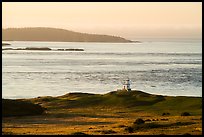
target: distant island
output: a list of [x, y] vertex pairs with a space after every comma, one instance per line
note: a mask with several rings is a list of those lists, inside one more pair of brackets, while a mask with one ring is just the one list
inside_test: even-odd
[[55, 28], [37, 27], [34, 27], [30, 28], [12, 28], [2, 29], [2, 40], [5, 41], [42, 41], [61, 42], [108, 42], [121, 43], [136, 42], [140, 42], [138, 41], [133, 41], [117, 36], [104, 35], [94, 34], [81, 33], [63, 29]]

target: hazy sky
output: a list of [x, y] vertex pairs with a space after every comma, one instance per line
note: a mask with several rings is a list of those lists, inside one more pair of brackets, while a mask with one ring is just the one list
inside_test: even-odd
[[169, 2], [171, 3], [163, 2], [101, 2], [52, 2], [48, 3], [38, 2], [2, 2], [2, 24], [3, 28], [16, 27], [49, 27], [62, 28], [75, 31], [82, 32], [102, 34], [107, 34], [116, 35], [131, 39], [150, 38], [201, 38], [202, 28], [202, 2]]

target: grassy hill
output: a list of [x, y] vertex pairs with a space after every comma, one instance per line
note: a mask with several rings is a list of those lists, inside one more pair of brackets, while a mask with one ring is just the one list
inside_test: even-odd
[[202, 98], [200, 97], [191, 97], [179, 96], [175, 97], [149, 94], [141, 91], [138, 91], [134, 90], [130, 92], [124, 91], [113, 91], [106, 94], [101, 94], [79, 93], [69, 93], [65, 95], [56, 97], [47, 96], [30, 99], [28, 100], [34, 103], [40, 104], [44, 107], [50, 109], [57, 109], [84, 108], [94, 108], [92, 107], [99, 108], [122, 108], [132, 110], [142, 111], [155, 113], [156, 114], [160, 114], [167, 111], [172, 113], [172, 115], [180, 115], [181, 111], [187, 111], [193, 115], [201, 115], [202, 102]]
[[[134, 90], [130, 92], [124, 91], [114, 91], [104, 94], [76, 93], [70, 93], [60, 96], [54, 97], [50, 96], [46, 96], [28, 99], [21, 99], [17, 101], [28, 102], [34, 104], [38, 104], [46, 111], [40, 115], [19, 117], [16, 115], [28, 110], [29, 106], [25, 107], [20, 112], [13, 109], [16, 117], [3, 117], [2, 127], [3, 134], [32, 134], [39, 135], [43, 134], [47, 135], [51, 134], [74, 135], [90, 134], [95, 135], [99, 134], [130, 135], [158, 135], [162, 134], [173, 135], [182, 135], [187, 134], [198, 135], [202, 134], [202, 97], [190, 97], [180, 96], [174, 97], [149, 94], [141, 91]], [[142, 119], [146, 122], [140, 126], [134, 123], [138, 118]], [[10, 105], [8, 106], [12, 108], [18, 106]], [[4, 106], [2, 110], [5, 114]], [[10, 115], [14, 112], [9, 111]], [[187, 114], [190, 116], [184, 115], [182, 114]], [[30, 111], [34, 112], [34, 110], [30, 110]]]
[[36, 27], [32, 28], [14, 28], [2, 29], [2, 40], [5, 41], [43, 41], [62, 42], [123, 42], [133, 42], [131, 41], [126, 39], [118, 36], [103, 35], [93, 34], [81, 33], [67, 30], [63, 29], [54, 28]]
[[[115, 108], [113, 109], [121, 108], [128, 109], [131, 111], [144, 111], [154, 113], [160, 115], [164, 112], [171, 112], [171, 115], [180, 115], [182, 111], [183, 112], [186, 111], [190, 113], [192, 114], [190, 115], [201, 115], [202, 105], [202, 98], [200, 97], [192, 97], [176, 96], [178, 97], [165, 96], [149, 94], [141, 91], [137, 91], [135, 90], [130, 92], [124, 91], [113, 91], [106, 94], [101, 94], [79, 93], [69, 93], [62, 96], [53, 97], [49, 96], [40, 97], [29, 99], [21, 99], [22, 102], [23, 101], [31, 102], [34, 104], [39, 104], [45, 108], [49, 110], [63, 109], [82, 108]], [[20, 100], [17, 101], [16, 104], [21, 101]], [[12, 104], [13, 105], [8, 108], [11, 108], [12, 106], [17, 107]], [[4, 106], [10, 104], [3, 104]], [[3, 100], [3, 103], [7, 101]], [[24, 106], [26, 105], [22, 103]], [[21, 112], [18, 113], [22, 113], [22, 110]], [[7, 107], [2, 107], [5, 108]], [[25, 109], [26, 111], [26, 106]]]

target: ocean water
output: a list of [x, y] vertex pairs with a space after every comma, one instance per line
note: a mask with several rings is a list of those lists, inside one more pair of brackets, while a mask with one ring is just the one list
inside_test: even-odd
[[26, 51], [8, 50], [2, 51], [2, 98], [31, 98], [41, 96], [56, 96], [63, 95], [70, 92], [81, 92], [102, 94], [122, 88], [122, 81], [127, 78], [131, 79], [132, 83], [131, 88], [153, 94], [176, 96], [202, 96], [202, 41], [172, 42], [153, 42], [131, 43], [91, 43], [69, 42], [40, 42], [12, 41], [10, 46], [6, 46], [2, 48], [14, 47], [12, 48], [33, 47], [48, 47], [53, 49], [62, 48], [82, 48], [86, 51]]

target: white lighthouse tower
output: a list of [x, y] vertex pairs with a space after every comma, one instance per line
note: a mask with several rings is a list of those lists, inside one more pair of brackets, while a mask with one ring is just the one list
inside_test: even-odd
[[131, 86], [130, 88], [131, 82], [131, 80], [127, 79], [128, 80], [124, 80], [123, 85], [123, 89], [129, 91], [131, 91]]

